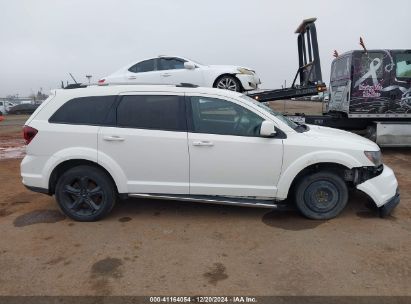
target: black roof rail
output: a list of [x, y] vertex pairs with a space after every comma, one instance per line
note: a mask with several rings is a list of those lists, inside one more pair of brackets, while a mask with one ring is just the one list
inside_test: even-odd
[[88, 86], [85, 84], [79, 83], [75, 83], [73, 84], [69, 84], [65, 87], [63, 88], [65, 89], [69, 89], [84, 88]]
[[196, 88], [200, 86], [194, 84], [188, 83], [181, 83], [175, 86], [178, 87], [183, 87], [192, 88]]

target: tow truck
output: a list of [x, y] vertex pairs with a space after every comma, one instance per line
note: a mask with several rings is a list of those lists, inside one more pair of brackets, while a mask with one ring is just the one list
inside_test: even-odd
[[[385, 49], [367, 50], [361, 38], [362, 50], [349, 51], [341, 55], [336, 54], [331, 66], [329, 93], [329, 98], [325, 105], [322, 115], [306, 115], [302, 113], [296, 113], [288, 116], [297, 122], [338, 128], [355, 132], [361, 134], [374, 141], [381, 146], [402, 147], [411, 146], [411, 50], [393, 50]], [[298, 47], [299, 67], [291, 87], [248, 94], [257, 101], [264, 102], [316, 95], [327, 90], [322, 78], [316, 28], [315, 24], [316, 18], [311, 18], [303, 21], [296, 30]], [[295, 83], [299, 75], [299, 84]]]

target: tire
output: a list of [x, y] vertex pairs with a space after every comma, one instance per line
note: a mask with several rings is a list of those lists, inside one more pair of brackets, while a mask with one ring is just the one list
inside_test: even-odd
[[348, 198], [348, 189], [346, 184], [341, 177], [331, 172], [326, 171], [322, 171], [301, 178], [295, 189], [295, 202], [298, 209], [304, 216], [310, 219], [321, 220], [327, 220], [335, 217], [340, 214], [347, 204]]
[[65, 172], [58, 180], [55, 192], [57, 202], [64, 214], [77, 221], [86, 222], [90, 222], [99, 220], [108, 214], [114, 206], [117, 199], [116, 191], [113, 183], [109, 176], [102, 170], [92, 166], [84, 165], [72, 168]]
[[239, 92], [243, 91], [242, 90], [241, 84], [237, 78], [233, 76], [228, 75], [224, 75], [216, 80], [214, 87], [216, 88], [229, 90]]

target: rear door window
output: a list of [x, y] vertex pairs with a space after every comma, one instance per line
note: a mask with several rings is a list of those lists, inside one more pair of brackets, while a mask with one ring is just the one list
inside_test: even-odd
[[144, 129], [148, 129], [172, 131], [187, 131], [184, 97], [180, 96], [158, 95], [130, 95], [128, 96], [123, 96], [121, 101], [117, 109], [117, 125], [120, 127]]
[[90, 97], [83, 97], [71, 99], [62, 106], [53, 114], [49, 120], [50, 123], [79, 124], [86, 125], [110, 125], [111, 123], [106, 120], [109, 112], [117, 96], [92, 96]]
[[138, 73], [154, 71], [155, 69], [155, 59], [149, 59], [151, 60], [146, 60], [138, 63], [133, 66], [128, 70], [131, 72]]

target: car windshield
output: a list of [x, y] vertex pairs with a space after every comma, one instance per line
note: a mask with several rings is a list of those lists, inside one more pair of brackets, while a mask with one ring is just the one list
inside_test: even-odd
[[298, 124], [297, 124], [284, 116], [282, 114], [275, 111], [270, 108], [262, 103], [255, 100], [246, 95], [241, 95], [241, 98], [251, 102], [256, 105], [264, 111], [274, 116], [290, 127], [294, 129], [298, 128]]

